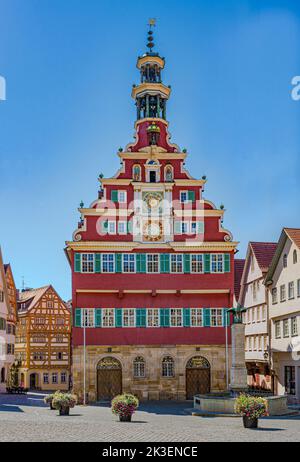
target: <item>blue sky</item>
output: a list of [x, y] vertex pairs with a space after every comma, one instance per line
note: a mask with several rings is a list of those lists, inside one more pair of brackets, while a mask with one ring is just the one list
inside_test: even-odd
[[5, 261], [11, 261], [16, 283], [20, 287], [24, 275], [26, 285], [34, 287], [51, 283], [65, 299], [70, 298], [70, 270], [63, 251], [65, 240], [70, 239], [79, 219], [77, 208], [82, 199], [87, 206], [96, 198], [98, 185], [97, 178], [100, 172], [111, 177], [119, 167], [117, 149], [132, 140], [135, 108], [130, 96], [132, 83], [137, 83], [139, 76], [135, 66], [137, 56], [145, 51], [146, 25], [149, 17], [157, 17], [156, 37], [157, 49], [166, 59], [164, 82], [172, 85], [172, 95], [168, 107], [168, 118], [173, 141], [189, 151], [187, 167], [195, 177], [208, 176], [205, 197], [219, 205], [224, 202], [226, 209], [224, 224], [240, 243], [238, 256], [243, 257], [249, 240], [277, 240], [283, 226], [300, 227], [300, 130], [300, 103], [291, 99], [291, 78], [300, 74], [300, 4], [295, 1], [192, 0], [151, 2], [143, 0], [0, 0], [0, 74], [7, 80], [7, 100], [0, 103], [0, 187], [1, 217], [0, 240]]

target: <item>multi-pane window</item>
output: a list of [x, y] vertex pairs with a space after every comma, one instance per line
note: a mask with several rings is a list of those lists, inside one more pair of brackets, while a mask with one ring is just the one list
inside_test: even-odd
[[43, 383], [45, 384], [49, 384], [49, 374], [47, 373], [43, 373]]
[[43, 352], [35, 352], [33, 355], [33, 360], [37, 361], [41, 361], [45, 360], [45, 353]]
[[[43, 335], [35, 334], [32, 338], [32, 340], [31, 338], [32, 343], [45, 343], [46, 341], [46, 337]], [[25, 337], [23, 341], [23, 342], [20, 343], [26, 342], [25, 341]], [[22, 338], [23, 340], [23, 337]]]
[[159, 322], [159, 309], [157, 308], [150, 308], [148, 309], [147, 310], [147, 323], [148, 327], [159, 327], [160, 323]]
[[300, 279], [298, 279], [297, 282], [297, 297], [300, 297]]
[[37, 325], [44, 325], [46, 321], [44, 317], [40, 318], [35, 318], [34, 323]]
[[191, 322], [191, 326], [194, 327], [201, 327], [203, 324], [202, 308], [191, 308], [190, 312]]
[[275, 321], [275, 338], [277, 339], [281, 338], [281, 321]]
[[296, 393], [295, 371], [295, 366], [285, 366], [284, 372], [285, 390], [286, 394], [291, 395], [295, 395]]
[[166, 357], [164, 357], [162, 361], [162, 377], [174, 377], [174, 361], [172, 357], [168, 356]]
[[183, 234], [187, 234], [188, 232], [189, 227], [189, 223], [184, 221], [181, 221], [181, 233]]
[[223, 325], [223, 310], [221, 309], [211, 309], [211, 326], [219, 327]]
[[284, 319], [283, 322], [283, 337], [285, 338], [289, 337], [289, 321], [288, 319]]
[[118, 201], [119, 203], [123, 203], [127, 202], [127, 196], [126, 191], [119, 190], [118, 193]]
[[188, 191], [181, 191], [180, 194], [180, 201], [181, 203], [185, 203], [188, 202]]
[[51, 309], [52, 307], [53, 309], [54, 304], [55, 303], [51, 300], [49, 300], [49, 302], [48, 300], [46, 304], [47, 308]]
[[56, 325], [61, 326], [65, 324], [65, 319], [61, 317], [57, 317], [56, 320]]
[[81, 257], [81, 264], [82, 266], [81, 271], [84, 273], [93, 273], [94, 271], [94, 254], [92, 253], [88, 253], [90, 254], [82, 254]]
[[82, 326], [85, 327], [94, 327], [94, 309], [92, 308], [85, 308], [83, 309], [82, 310]]
[[276, 288], [272, 288], [272, 304], [276, 304], [277, 302], [277, 288], [275, 287]]
[[53, 384], [57, 384], [58, 382], [58, 374], [56, 373], [52, 373], [52, 382]]
[[107, 225], [107, 229], [109, 234], [116, 234], [116, 222], [114, 221], [108, 221]]
[[180, 255], [173, 255], [172, 253], [171, 258], [171, 272], [174, 273], [182, 273], [183, 271], [183, 257], [180, 253]]
[[102, 309], [102, 326], [105, 327], [114, 327], [114, 309]]
[[131, 309], [126, 308], [124, 309], [123, 310], [123, 327], [134, 327], [135, 325], [135, 309], [129, 308]]
[[64, 384], [65, 384], [67, 379], [67, 375], [66, 372], [61, 372], [61, 383]]
[[223, 272], [223, 254], [212, 254], [211, 257], [211, 272], [214, 273], [219, 273]]
[[125, 221], [119, 221], [118, 224], [118, 233], [121, 234], [126, 234], [127, 232], [127, 222]]
[[114, 271], [114, 254], [102, 254], [102, 272], [105, 273], [113, 273]]
[[294, 281], [292, 281], [288, 283], [288, 297], [289, 299], [293, 299], [294, 297]]
[[157, 254], [147, 254], [147, 272], [150, 273], [158, 273], [159, 271], [159, 255]]
[[175, 308], [171, 308], [170, 311], [170, 323], [171, 327], [180, 327], [183, 325], [182, 320], [182, 309]]
[[134, 273], [135, 271], [135, 255], [133, 254], [123, 254], [123, 272], [126, 273]]
[[14, 354], [14, 344], [12, 344], [8, 343], [7, 346], [7, 354], [9, 355]]
[[145, 376], [145, 362], [143, 358], [144, 357], [136, 357], [133, 363], [133, 374], [135, 378], [144, 378]]
[[291, 334], [292, 336], [296, 336], [298, 335], [297, 318], [298, 317], [292, 317], [291, 320]]
[[280, 288], [280, 301], [283, 302], [286, 300], [286, 287], [285, 285], [281, 285]]
[[265, 321], [266, 319], [266, 307], [264, 304], [262, 307], [262, 321]]
[[195, 255], [191, 255], [191, 272], [194, 273], [202, 273], [203, 271], [203, 255], [201, 254], [193, 254]]

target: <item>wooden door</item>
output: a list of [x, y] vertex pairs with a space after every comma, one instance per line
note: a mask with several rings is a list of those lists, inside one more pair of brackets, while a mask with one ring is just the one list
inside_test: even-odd
[[122, 371], [121, 364], [114, 358], [108, 357], [101, 360], [97, 368], [97, 398], [99, 401], [104, 400], [110, 400], [117, 395], [122, 393]]
[[196, 394], [205, 394], [209, 393], [210, 389], [210, 369], [186, 369], [186, 395], [187, 399], [193, 399]]

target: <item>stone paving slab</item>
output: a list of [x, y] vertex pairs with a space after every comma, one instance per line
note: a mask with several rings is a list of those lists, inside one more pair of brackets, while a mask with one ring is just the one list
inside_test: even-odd
[[191, 407], [191, 402], [151, 402], [143, 403], [131, 423], [121, 422], [111, 412], [109, 406], [77, 406], [71, 410], [71, 416], [59, 417], [57, 411], [50, 411], [40, 396], [30, 394], [26, 396], [19, 395], [0, 395], [0, 441], [32, 441], [36, 442], [45, 441], [63, 441], [134, 442], [142, 441], [151, 442], [203, 442], [226, 441], [300, 441], [300, 416], [278, 417], [273, 417], [260, 420], [258, 430], [243, 429], [241, 418], [219, 417], [194, 417], [186, 413], [186, 409]]

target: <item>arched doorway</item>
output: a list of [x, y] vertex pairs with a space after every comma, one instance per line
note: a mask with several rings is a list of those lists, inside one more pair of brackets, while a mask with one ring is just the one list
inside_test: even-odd
[[116, 358], [110, 357], [105, 357], [98, 363], [97, 368], [97, 400], [111, 400], [115, 396], [122, 393], [122, 367], [120, 363]]
[[5, 369], [4, 366], [1, 370], [1, 377], [0, 381], [1, 383], [5, 383]]
[[36, 389], [38, 386], [38, 375], [36, 373], [32, 373], [31, 375], [30, 373], [30, 389]]
[[186, 399], [193, 399], [195, 394], [206, 394], [210, 392], [210, 364], [207, 359], [201, 356], [195, 356], [188, 361], [186, 367]]

